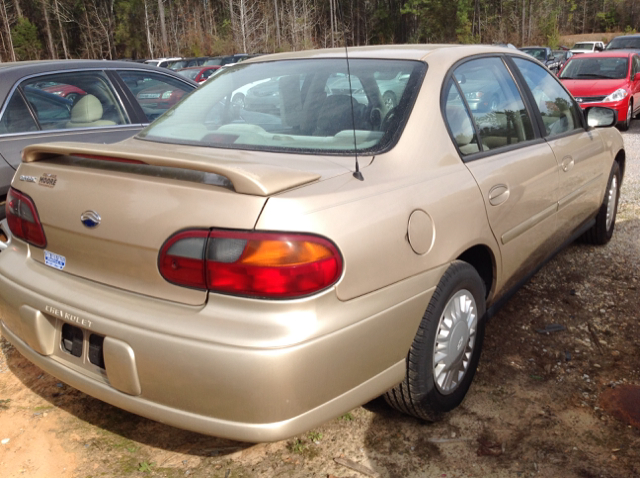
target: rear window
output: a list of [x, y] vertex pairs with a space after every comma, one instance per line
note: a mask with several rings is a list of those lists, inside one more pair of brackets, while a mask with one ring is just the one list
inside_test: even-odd
[[426, 63], [417, 61], [353, 59], [349, 61], [349, 70], [345, 59], [312, 59], [243, 64], [231, 67], [216, 75], [203, 86], [140, 133], [137, 137], [152, 141], [201, 146], [273, 151], [322, 152], [337, 154], [353, 153], [354, 148], [363, 153], [376, 153], [388, 148], [396, 141], [409, 114], [426, 68]]

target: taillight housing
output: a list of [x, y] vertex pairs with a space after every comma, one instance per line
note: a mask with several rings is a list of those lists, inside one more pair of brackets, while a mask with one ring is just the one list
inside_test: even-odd
[[37, 247], [44, 248], [47, 243], [43, 228], [38, 215], [37, 210], [33, 201], [30, 197], [11, 187], [7, 195], [5, 208], [7, 221], [9, 228], [14, 236], [25, 241], [30, 244]]
[[343, 266], [342, 258], [336, 246], [325, 238], [307, 234], [220, 230], [193, 229], [178, 232], [169, 238], [161, 249], [158, 262], [159, 271], [166, 280], [177, 285], [221, 293], [243, 296], [279, 299], [295, 298], [314, 294], [327, 288], [336, 283], [342, 274]]

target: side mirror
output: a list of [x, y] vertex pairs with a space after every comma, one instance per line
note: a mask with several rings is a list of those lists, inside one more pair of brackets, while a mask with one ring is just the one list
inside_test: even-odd
[[586, 115], [587, 123], [589, 127], [607, 127], [614, 126], [617, 121], [617, 111], [609, 108], [601, 107], [591, 107], [586, 110]]
[[460, 74], [459, 76], [456, 76], [456, 78], [459, 84], [465, 84], [466, 82], [466, 78], [464, 74]]

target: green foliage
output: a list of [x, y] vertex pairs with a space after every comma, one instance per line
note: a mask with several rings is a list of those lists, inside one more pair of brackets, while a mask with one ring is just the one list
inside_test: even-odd
[[118, 0], [114, 6], [116, 17], [115, 40], [119, 56], [126, 58], [134, 58], [143, 57], [148, 54], [147, 43], [145, 32], [144, 15], [144, 3], [140, 0]]
[[146, 472], [150, 473], [152, 471], [152, 467], [156, 464], [154, 463], [149, 463], [146, 461], [144, 461], [140, 463], [139, 464], [138, 472]]
[[314, 443], [319, 441], [322, 439], [323, 435], [321, 432], [316, 431], [312, 431], [308, 434], [308, 438]]
[[302, 455], [308, 447], [308, 445], [302, 440], [298, 438], [293, 439], [295, 440], [289, 442], [287, 446], [289, 450], [293, 453]]
[[0, 400], [0, 410], [5, 410], [9, 408], [9, 404], [11, 401], [11, 399], [4, 399]]
[[637, 33], [636, 29], [632, 27], [629, 25], [627, 25], [624, 31], [625, 35], [632, 34], [633, 34]]
[[457, 41], [464, 44], [473, 43], [472, 24], [469, 17], [473, 15], [473, 5], [472, 0], [458, 0], [456, 16], [457, 23], [456, 32]]
[[42, 51], [42, 44], [39, 38], [37, 27], [29, 21], [26, 17], [21, 17], [11, 31], [11, 35], [17, 59], [20, 60], [30, 60], [39, 59]]
[[354, 419], [352, 414], [349, 412], [341, 416], [340, 417], [341, 420], [350, 421], [351, 421]]

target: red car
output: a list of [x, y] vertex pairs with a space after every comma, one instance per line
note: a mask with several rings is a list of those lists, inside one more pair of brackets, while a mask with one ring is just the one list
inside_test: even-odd
[[214, 72], [221, 67], [217, 65], [209, 66], [200, 66], [184, 68], [177, 71], [177, 73], [200, 84], [205, 82]]
[[39, 88], [50, 93], [60, 96], [74, 102], [80, 97], [86, 95], [85, 91], [73, 85], [59, 83], [53, 82], [42, 82], [42, 84]]
[[588, 54], [583, 54], [572, 57], [560, 72], [559, 77], [565, 86], [573, 95], [583, 109], [594, 106], [602, 106], [617, 110], [619, 119], [618, 126], [621, 130], [627, 130], [633, 117], [640, 112], [640, 57], [637, 53], [620, 50]]

